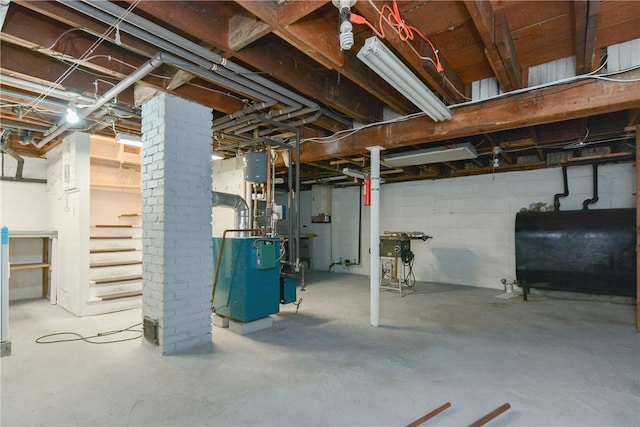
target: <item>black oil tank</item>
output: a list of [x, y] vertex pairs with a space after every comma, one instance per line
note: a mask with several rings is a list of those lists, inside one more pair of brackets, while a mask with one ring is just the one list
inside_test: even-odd
[[595, 210], [537, 212], [521, 212], [516, 215], [515, 236], [516, 268], [517, 280], [531, 287], [538, 288], [611, 295], [636, 296], [636, 209], [605, 209]]

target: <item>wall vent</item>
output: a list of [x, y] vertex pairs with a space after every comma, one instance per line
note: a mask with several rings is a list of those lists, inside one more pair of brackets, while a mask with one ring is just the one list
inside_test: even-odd
[[159, 323], [157, 319], [152, 319], [147, 316], [143, 316], [143, 334], [146, 340], [151, 343], [157, 346], [159, 345]]

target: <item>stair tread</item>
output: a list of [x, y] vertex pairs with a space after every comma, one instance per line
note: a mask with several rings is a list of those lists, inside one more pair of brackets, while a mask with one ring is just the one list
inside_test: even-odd
[[102, 284], [120, 282], [136, 280], [138, 280], [142, 279], [142, 275], [138, 275], [118, 276], [112, 277], [96, 279], [91, 280], [96, 284]]
[[121, 261], [110, 261], [91, 263], [90, 266], [91, 268], [102, 267], [120, 266], [124, 266], [142, 264], [142, 260], [125, 260]]
[[142, 295], [141, 291], [130, 291], [128, 292], [123, 292], [117, 293], [101, 296], [99, 298], [104, 301], [109, 300], [132, 297], [140, 296]]
[[133, 237], [131, 236], [124, 236], [120, 235], [108, 236], [101, 235], [99, 236], [95, 235], [97, 236], [90, 236], [90, 239], [98, 240], [101, 239], [130, 239]]
[[98, 228], [129, 228], [133, 227], [133, 225], [127, 224], [96, 224], [95, 227]]
[[92, 249], [91, 248], [90, 253], [105, 253], [120, 252], [124, 252], [137, 251], [137, 249], [135, 248], [106, 248], [104, 249]]

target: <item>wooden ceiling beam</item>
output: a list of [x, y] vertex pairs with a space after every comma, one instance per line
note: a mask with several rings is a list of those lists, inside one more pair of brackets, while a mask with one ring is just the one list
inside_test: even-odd
[[487, 1], [464, 0], [465, 6], [480, 37], [483, 43], [486, 57], [491, 67], [500, 86], [505, 93], [515, 89], [510, 79], [506, 68], [494, 39], [495, 17], [491, 2]]
[[573, 4], [575, 21], [575, 39], [576, 73], [578, 75], [588, 73], [595, 69], [597, 62], [594, 60], [599, 57], [596, 47], [596, 41], [599, 13], [599, 0], [574, 0]]
[[[330, 69], [343, 67], [344, 63], [344, 56], [339, 44], [337, 35], [338, 31], [337, 25], [330, 29], [324, 22], [317, 20], [307, 20], [298, 23], [286, 22], [281, 22], [278, 8], [271, 2], [256, 0], [236, 0], [237, 4], [270, 26], [274, 33], [300, 51]], [[290, 5], [291, 8], [295, 7], [299, 8], [304, 6], [299, 6]]]
[[[385, 38], [401, 56], [405, 59], [407, 63], [433, 90], [441, 95], [448, 103], [453, 104], [464, 101], [465, 84], [454, 70], [448, 63], [445, 57], [440, 56], [440, 60], [444, 68], [444, 75], [450, 83], [443, 87], [442, 78], [437, 71], [433, 63], [421, 59], [416, 52], [417, 50], [422, 55], [430, 58], [435, 62], [435, 56], [430, 46], [423, 41], [418, 48], [408, 45], [407, 42], [401, 40], [396, 31], [387, 24], [385, 24]], [[375, 7], [367, 1], [356, 2], [355, 7], [358, 13], [367, 19], [373, 25], [377, 26], [379, 21], [379, 14]], [[383, 6], [382, 2], [378, 2], [378, 10]]]
[[608, 113], [636, 108], [640, 108], [640, 81], [633, 81], [640, 76], [640, 71], [636, 70], [619, 75], [618, 78], [632, 81], [625, 83], [597, 80], [580, 81], [556, 87], [549, 87], [512, 96], [487, 101], [480, 104], [465, 106], [453, 109], [453, 119], [435, 123], [424, 117], [386, 125], [366, 128], [347, 137], [330, 143], [318, 144], [308, 143], [302, 146], [301, 157], [302, 161], [312, 161], [339, 156], [355, 155], [362, 152], [374, 141], [387, 148], [396, 148], [476, 135], [482, 133], [502, 131]]
[[235, 15], [230, 19], [229, 23], [228, 44], [230, 49], [234, 51], [238, 51], [271, 32], [272, 30], [271, 26], [259, 20], [255, 16], [245, 13]]
[[[328, 99], [328, 105], [343, 113], [367, 123], [380, 120], [382, 116], [382, 102], [373, 102], [368, 94], [351, 82], [338, 80], [336, 75], [333, 79], [317, 78], [324, 75], [311, 66], [305, 55], [282, 48], [279, 44], [271, 43], [267, 50], [260, 41], [244, 46], [240, 51], [233, 51], [229, 45], [227, 24], [222, 24], [219, 31], [211, 31], [210, 17], [191, 8], [181, 8], [179, 21], [176, 15], [168, 13], [163, 2], [141, 2], [138, 7], [145, 12], [153, 15], [158, 21], [169, 23], [178, 30], [188, 32], [203, 42], [220, 50], [259, 70], [269, 70], [271, 75], [309, 97], [316, 99]], [[258, 7], [271, 19], [278, 19], [270, 2], [254, 2], [254, 7]], [[396, 106], [404, 109], [399, 111], [407, 112], [410, 103], [406, 102]], [[379, 90], [381, 97], [391, 97], [390, 91]], [[224, 38], [219, 33], [225, 33]], [[326, 72], [326, 68], [319, 71]], [[217, 5], [225, 2], [216, 2]]]
[[522, 72], [512, 36], [504, 9], [500, 9], [495, 13], [494, 28], [494, 39], [511, 85], [515, 89], [523, 88], [522, 79]]
[[[103, 24], [86, 16], [71, 10], [56, 2], [15, 0], [12, 0], [12, 12], [16, 9], [16, 5], [38, 13], [53, 20], [64, 24], [68, 27], [72, 27], [85, 29], [97, 36], [103, 34], [107, 27]], [[121, 41], [122, 45], [132, 52], [150, 57], [159, 51], [149, 44], [130, 36], [125, 33], [121, 33]], [[43, 22], [46, 20], [42, 19], [38, 22]], [[9, 20], [4, 22], [6, 25]]]
[[[302, 20], [295, 24], [286, 27], [281, 25], [274, 14], [275, 7], [270, 2], [260, 1], [242, 1], [236, 0], [239, 5], [272, 27], [274, 33], [308, 57], [329, 69], [336, 70], [341, 75], [346, 77], [371, 95], [382, 101], [401, 114], [408, 114], [416, 111], [416, 107], [407, 100], [399, 96], [395, 90], [372, 71], [350, 55], [347, 60], [339, 45], [337, 17], [339, 12], [335, 9], [336, 20], [330, 25], [321, 20]], [[291, 76], [291, 68], [275, 67], [282, 70], [281, 74], [287, 76], [283, 81], [288, 81]], [[273, 70], [276, 64], [269, 63], [269, 67], [262, 64], [258, 68]], [[238, 58], [242, 59], [246, 48], [235, 54]], [[278, 58], [279, 63], [292, 53], [288, 52]], [[265, 49], [261, 49], [260, 56], [269, 54]], [[343, 80], [335, 79], [340, 82], [332, 86], [338, 86], [344, 84]], [[352, 114], [355, 119], [362, 120], [357, 114]], [[339, 91], [339, 87], [335, 87], [335, 91]], [[340, 111], [350, 114], [348, 111]], [[367, 118], [365, 122], [371, 122]]]
[[[57, 81], [69, 68], [68, 65], [35, 52], [0, 40], [0, 47], [3, 57], [10, 57], [12, 61], [2, 61], [1, 67], [2, 73], [11, 75], [41, 84], [50, 85]], [[97, 78], [93, 75], [76, 71], [72, 73], [59, 85], [64, 89], [75, 88], [87, 94], [93, 94], [95, 90], [94, 81]], [[121, 93], [118, 97], [121, 102], [133, 104], [133, 89], [131, 88]]]
[[[83, 69], [102, 74], [104, 76], [84, 74], [86, 78], [97, 79], [112, 79], [116, 82], [127, 76], [148, 59], [144, 56], [139, 55], [114, 46], [109, 43], [104, 43], [94, 49], [95, 36], [82, 31], [76, 31], [59, 40], [57, 44], [50, 49], [42, 49], [43, 46], [49, 47], [68, 27], [52, 21], [39, 19], [19, 8], [5, 24], [3, 28], [2, 39], [23, 47], [38, 55], [60, 58], [64, 56], [68, 62], [81, 57], [89, 48], [93, 49], [91, 61], [83, 61], [74, 75], [82, 74]], [[227, 113], [234, 112], [243, 107], [243, 103], [237, 99], [215, 90], [205, 90], [185, 85], [171, 84], [172, 80], [168, 80], [155, 76], [162, 71], [157, 71], [152, 75], [147, 75], [141, 83], [150, 85], [157, 89], [170, 91]], [[41, 68], [40, 73], [50, 69], [49, 74], [41, 74], [40, 78], [50, 82], [56, 81], [69, 67], [68, 63], [58, 62], [60, 66]], [[119, 96], [120, 101], [135, 105], [134, 98]], [[91, 94], [95, 93], [95, 87], [88, 87], [84, 82], [82, 90]], [[108, 89], [100, 88], [99, 95]], [[7, 67], [12, 67], [11, 62], [6, 61]], [[31, 31], [36, 25], [39, 31]], [[17, 56], [25, 54], [16, 52]]]
[[326, 4], [331, 2], [331, 0], [306, 0], [302, 1], [288, 2], [279, 7], [278, 12], [278, 21], [281, 26], [287, 26], [296, 23], [308, 15], [321, 8]]

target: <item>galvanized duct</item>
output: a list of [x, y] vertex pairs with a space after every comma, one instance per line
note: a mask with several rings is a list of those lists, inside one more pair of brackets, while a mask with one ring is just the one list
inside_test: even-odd
[[[248, 229], [249, 223], [249, 209], [246, 201], [241, 196], [233, 194], [221, 192], [212, 191], [212, 207], [225, 207], [232, 208], [236, 214], [234, 228], [237, 229]], [[246, 233], [244, 232], [239, 235], [242, 237], [246, 237]]]

